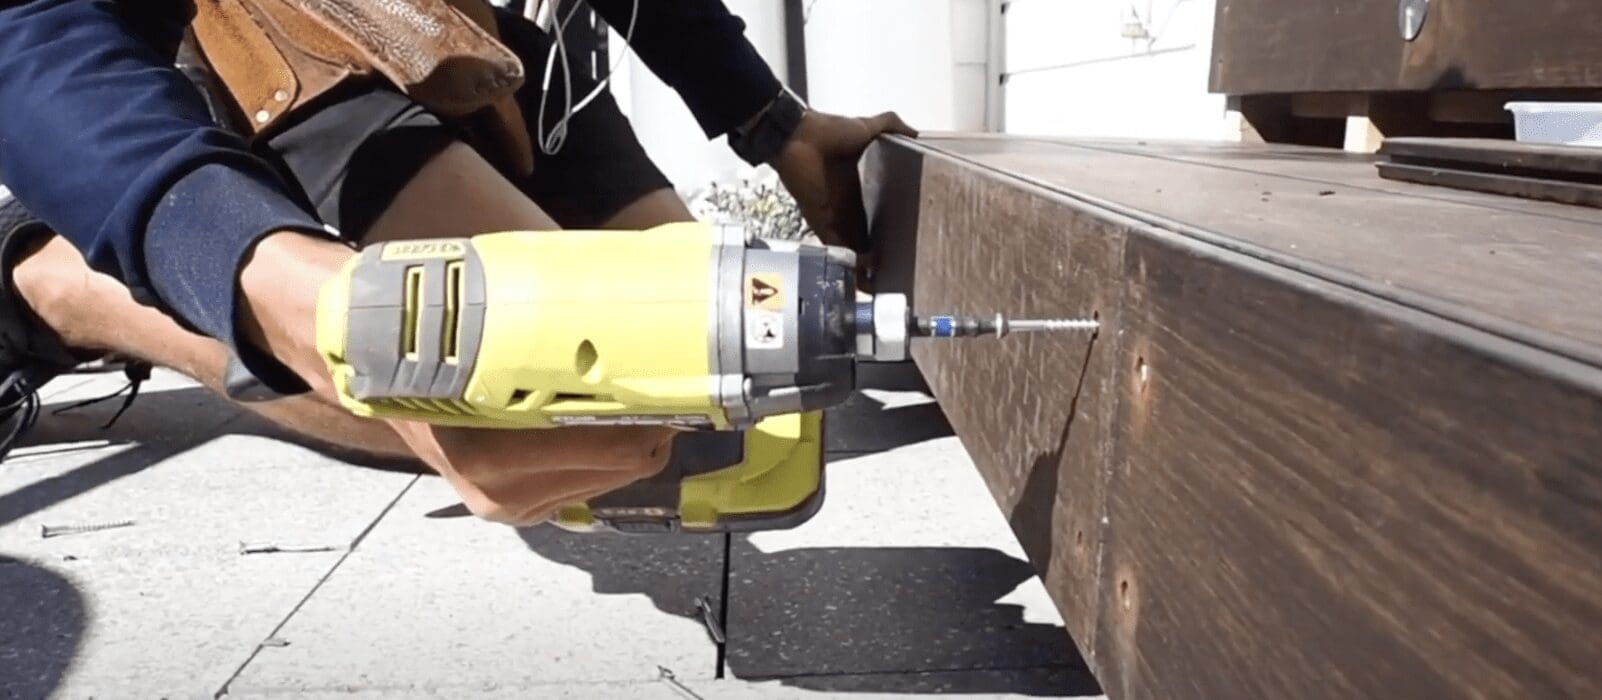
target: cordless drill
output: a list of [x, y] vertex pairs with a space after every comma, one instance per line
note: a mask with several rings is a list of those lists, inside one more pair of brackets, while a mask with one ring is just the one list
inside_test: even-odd
[[663, 425], [688, 430], [674, 441], [674, 455], [664, 472], [601, 497], [560, 509], [556, 524], [574, 530], [717, 532], [780, 529], [804, 522], [820, 506], [823, 492], [823, 409], [846, 400], [855, 390], [857, 362], [907, 360], [909, 339], [1096, 329], [1092, 320], [1021, 321], [913, 315], [903, 294], [859, 297], [855, 285], [856, 255], [847, 248], [748, 238], [736, 229], [701, 223], [678, 223], [643, 231], [506, 232], [466, 238], [394, 242], [368, 247], [321, 290], [317, 338], [343, 405], [360, 416], [402, 418], [455, 426], [526, 429], [616, 425]]

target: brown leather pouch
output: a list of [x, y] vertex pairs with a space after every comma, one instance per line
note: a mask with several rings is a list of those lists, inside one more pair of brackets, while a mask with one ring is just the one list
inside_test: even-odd
[[196, 0], [191, 30], [198, 48], [236, 109], [239, 122], [250, 126], [250, 136], [260, 137], [282, 123], [284, 118], [333, 88], [353, 78], [380, 77], [430, 111], [483, 135], [490, 156], [518, 173], [532, 169], [532, 145], [513, 95], [524, 79], [524, 68], [516, 55], [499, 42], [494, 11], [482, 0]]

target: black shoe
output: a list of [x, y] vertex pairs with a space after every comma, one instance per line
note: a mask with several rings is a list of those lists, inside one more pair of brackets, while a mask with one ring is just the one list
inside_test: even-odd
[[4, 459], [18, 440], [37, 421], [40, 405], [37, 393], [42, 386], [59, 375], [73, 370], [81, 362], [55, 332], [41, 321], [15, 291], [11, 271], [28, 246], [50, 232], [44, 223], [31, 215], [4, 187], [0, 185], [0, 460]]

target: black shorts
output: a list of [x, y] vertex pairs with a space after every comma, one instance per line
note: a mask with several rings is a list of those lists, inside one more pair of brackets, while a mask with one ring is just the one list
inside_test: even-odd
[[[459, 132], [384, 83], [351, 84], [330, 93], [293, 123], [266, 140], [267, 147], [300, 186], [322, 220], [337, 229], [344, 238], [359, 244], [372, 224], [421, 167], [451, 143], [462, 139]], [[508, 175], [508, 179], [564, 228], [595, 228], [634, 201], [672, 185], [647, 155], [610, 93], [604, 91], [569, 122], [567, 139], [555, 156], [536, 151], [533, 175]], [[502, 41], [522, 59], [528, 79], [516, 95], [532, 139], [536, 139], [543, 71], [552, 39], [532, 22], [505, 11], [498, 11]], [[558, 70], [552, 79], [552, 98], [546, 114], [547, 133], [560, 117], [563, 74]], [[571, 86], [575, 101], [590, 92], [596, 81], [576, 73]]]

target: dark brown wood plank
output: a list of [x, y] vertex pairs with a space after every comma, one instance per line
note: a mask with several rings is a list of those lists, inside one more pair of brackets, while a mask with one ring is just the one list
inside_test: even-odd
[[[1333, 151], [1326, 148], [1307, 148], [1280, 144], [1250, 148], [1228, 143], [1133, 143], [1123, 140], [1074, 140], [1074, 145], [1167, 160], [1173, 160], [1280, 176], [1300, 181], [1383, 192], [1410, 198], [1432, 199], [1546, 217], [1565, 219], [1575, 217], [1574, 209], [1545, 202], [1501, 197], [1489, 198], [1478, 194], [1434, 187], [1423, 187], [1376, 177], [1372, 167], [1376, 160], [1375, 155]], [[1576, 223], [1591, 224], [1592, 215], [1584, 212]], [[1366, 167], [1353, 167], [1354, 162]]]
[[1492, 166], [1499, 169], [1510, 169], [1544, 171], [1582, 176], [1602, 176], [1602, 148], [1530, 143], [1490, 139], [1407, 138], [1387, 139], [1379, 153], [1392, 159], [1412, 162], [1421, 161], [1435, 161]]
[[[1109, 464], [1111, 354], [1099, 349], [1114, 340], [1089, 336], [1022, 336], [957, 343], [926, 343], [915, 348], [915, 360], [927, 379], [941, 388], [943, 410], [969, 449], [996, 500], [1046, 584], [1062, 594], [1056, 602], [1074, 612], [1066, 616], [1068, 630], [1084, 652], [1093, 649], [1096, 630], [1096, 576], [1101, 537], [1102, 472]], [[868, 186], [876, 232], [892, 237], [883, 253], [887, 270], [876, 279], [881, 290], [911, 291], [916, 308], [989, 315], [1001, 311], [1039, 317], [1089, 317], [1117, 304], [1107, 295], [1120, 293], [1121, 243], [1116, 230], [1053, 199], [997, 186], [991, 178], [950, 159], [922, 158], [904, 149], [877, 149], [868, 159]], [[918, 203], [918, 213], [907, 212], [908, 200]]]
[[1421, 34], [1410, 43], [1400, 35], [1397, 0], [1218, 0], [1216, 12], [1211, 90], [1231, 94], [1361, 91], [1602, 87], [1602, 42], [1596, 41], [1596, 29], [1602, 26], [1602, 5], [1588, 0], [1549, 0], [1514, 2], [1499, 0], [1433, 0]]
[[1386, 160], [1378, 164], [1378, 173], [1383, 178], [1538, 200], [1602, 208], [1602, 149], [1480, 139], [1400, 138], [1386, 140], [1379, 154]]
[[1158, 232], [1142, 232], [1127, 239], [1128, 305], [1119, 316], [1126, 343], [1118, 367], [1147, 367], [1145, 384], [1132, 368], [1114, 383], [1123, 389], [1115, 440], [1119, 454], [1108, 493], [1109, 529], [1099, 675], [1113, 697], [1597, 697], [1602, 691], [1602, 635], [1602, 492], [1602, 409], [1595, 372], [1362, 295], [1315, 282], [1256, 260]]
[[[1014, 142], [1012, 170], [1000, 170], [969, 141], [882, 143], [868, 161], [868, 189], [889, 287], [911, 285], [919, 308], [1056, 314], [1094, 307], [1105, 325], [1095, 341], [1066, 337], [924, 345], [916, 358], [993, 494], [1035, 562], [1093, 670], [1113, 698], [1258, 697], [1596, 697], [1602, 689], [1602, 527], [1602, 368], [1481, 327], [1480, 321], [1400, 302], [1385, 290], [1309, 273], [1296, 265], [1231, 244], [1238, 231], [1213, 231], [1049, 183], [1085, 167], [1148, 171], [1137, 188], [1172, 185], [1163, 171], [1178, 169], [1203, 196], [1228, 196], [1217, 182], [1248, 173], [1102, 150], [1092, 159], [1075, 150]], [[1237, 219], [1240, 226], [1323, 226], [1316, 193], [1279, 204], [1302, 215]], [[1415, 219], [1394, 214], [1369, 220], [1395, 235]], [[1366, 206], [1409, 208], [1409, 199], [1379, 191]], [[1515, 226], [1545, 225], [1542, 215], [1503, 210]], [[1440, 261], [1425, 256], [1412, 262], [1418, 276]], [[1458, 207], [1459, 219], [1484, 212]]]
[[1378, 168], [1379, 175], [1389, 179], [1538, 200], [1598, 208], [1602, 208], [1602, 185], [1579, 183], [1531, 177], [1402, 163], [1379, 163]]
[[1127, 146], [997, 138], [928, 139], [926, 143], [971, 163], [1067, 193], [1082, 200], [1132, 212], [1155, 225], [1182, 230], [1210, 241], [1412, 306], [1448, 316], [1602, 365], [1602, 319], [1594, 300], [1602, 298], [1602, 211], [1535, 202], [1382, 180], [1369, 159], [1303, 148], [1167, 145], [1154, 142]]

